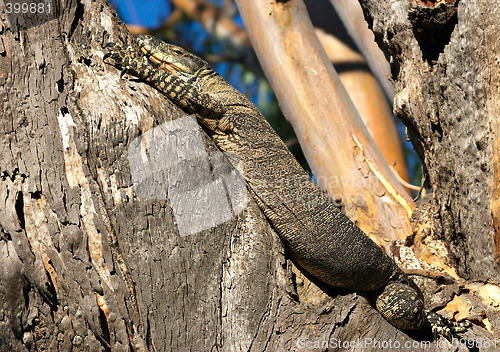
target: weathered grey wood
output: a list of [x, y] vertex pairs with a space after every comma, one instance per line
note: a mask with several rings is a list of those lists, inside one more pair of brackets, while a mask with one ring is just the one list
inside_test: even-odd
[[[0, 300], [0, 350], [17, 351], [170, 351], [237, 351], [241, 350], [264, 351], [317, 350], [314, 345], [332, 339], [350, 341], [366, 337], [384, 341], [396, 339], [402, 343], [413, 339], [392, 327], [358, 294], [318, 288], [300, 273], [286, 257], [282, 245], [255, 204], [251, 201], [245, 211], [232, 221], [195, 235], [180, 238], [176, 230], [171, 206], [167, 200], [139, 199], [133, 187], [126, 151], [131, 140], [160, 124], [186, 115], [153, 89], [135, 80], [119, 80], [119, 71], [102, 62], [103, 45], [111, 40], [131, 43], [132, 39], [106, 1], [62, 2], [58, 17], [51, 22], [13, 32], [0, 2], [0, 107]], [[205, 137], [207, 149], [216, 150], [210, 140]], [[444, 350], [434, 345], [432, 350]]]
[[283, 248], [254, 203], [234, 221], [196, 235], [181, 238], [176, 231], [168, 200], [141, 200], [134, 193], [127, 157], [127, 146], [132, 139], [156, 125], [185, 115], [154, 90], [141, 83], [119, 79], [119, 71], [102, 63], [103, 45], [110, 40], [126, 40], [117, 33], [127, 33], [107, 3], [86, 1], [77, 3], [63, 3], [58, 19], [14, 33], [6, 25], [1, 38], [4, 49], [0, 58], [1, 72], [10, 72], [3, 79], [0, 90], [2, 111], [1, 150], [0, 215], [2, 266], [0, 283], [2, 307], [1, 311], [0, 350], [109, 350], [230, 350], [247, 349], [270, 305], [280, 293], [277, 274], [282, 272]]
[[[414, 27], [408, 17], [410, 1], [381, 1], [361, 0], [362, 7], [379, 44], [385, 52], [390, 62], [397, 95], [395, 99], [395, 112], [408, 128], [408, 133], [429, 173], [430, 184], [433, 188], [435, 201], [434, 211], [440, 219], [443, 237], [449, 245], [451, 252], [461, 274], [472, 279], [499, 278], [500, 238], [498, 223], [498, 189], [500, 185], [498, 174], [498, 118], [500, 110], [499, 68], [500, 52], [498, 41], [500, 34], [500, 22], [499, 1], [459, 1], [458, 6], [458, 23], [429, 31], [421, 42], [416, 39]], [[429, 40], [435, 40], [440, 34], [447, 45], [442, 49], [429, 49]], [[452, 32], [447, 38], [447, 30]]]

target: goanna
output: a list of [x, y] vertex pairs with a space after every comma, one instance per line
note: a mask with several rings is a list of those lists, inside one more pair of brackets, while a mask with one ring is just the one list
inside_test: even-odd
[[423, 295], [414, 282], [404, 274], [394, 261], [337, 208], [331, 198], [318, 188], [298, 163], [256, 107], [241, 93], [234, 88], [210, 67], [207, 62], [179, 47], [162, 42], [150, 36], [139, 36], [137, 42], [143, 54], [134, 50], [131, 46], [112, 43], [105, 45], [110, 51], [103, 59], [110, 57], [127, 73], [135, 76], [154, 87], [187, 112], [196, 114], [199, 122], [223, 152], [236, 154], [240, 158], [248, 190], [275, 230], [296, 262], [305, 270], [328, 285], [366, 292], [385, 319], [398, 328], [406, 330], [419, 330], [431, 325], [434, 331], [450, 336], [451, 332], [463, 332], [467, 324], [453, 324], [433, 313], [424, 311]]

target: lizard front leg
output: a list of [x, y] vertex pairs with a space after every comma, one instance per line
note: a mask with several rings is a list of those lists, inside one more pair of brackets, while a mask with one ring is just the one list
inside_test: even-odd
[[430, 311], [426, 312], [427, 323], [430, 327], [435, 339], [436, 339], [441, 335], [451, 341], [452, 339], [452, 334], [461, 333], [465, 332], [472, 324], [467, 321], [457, 322], [453, 322], [434, 312]]

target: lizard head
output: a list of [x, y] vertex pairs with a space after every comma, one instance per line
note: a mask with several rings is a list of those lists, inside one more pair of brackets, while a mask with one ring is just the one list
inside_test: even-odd
[[188, 82], [192, 82], [211, 74], [213, 74], [213, 70], [207, 62], [177, 46], [163, 42], [149, 35], [139, 35], [137, 39], [139, 46], [147, 58], [155, 67], [171, 73]]

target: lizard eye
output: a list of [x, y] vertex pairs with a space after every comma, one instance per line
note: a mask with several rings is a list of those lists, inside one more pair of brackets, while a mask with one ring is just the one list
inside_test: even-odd
[[175, 48], [173, 48], [172, 51], [175, 54], [180, 56], [184, 56], [184, 52], [179, 49]]

